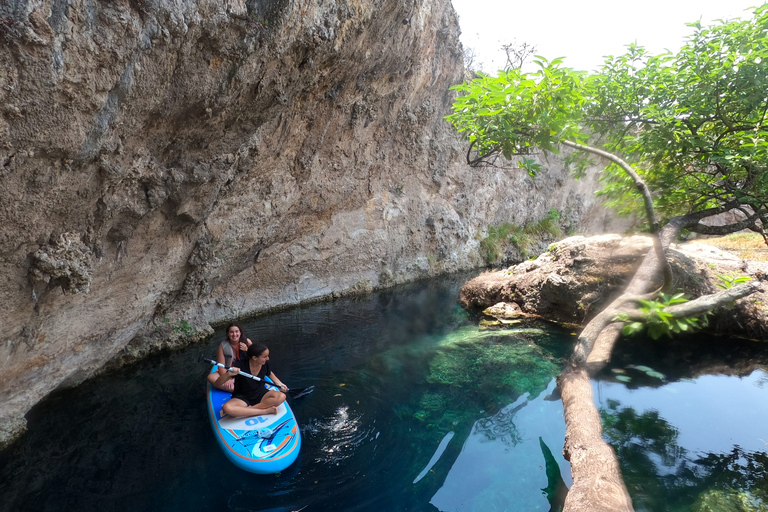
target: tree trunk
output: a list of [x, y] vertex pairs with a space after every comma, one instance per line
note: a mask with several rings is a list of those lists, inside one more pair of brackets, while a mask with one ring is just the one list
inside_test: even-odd
[[[613, 321], [619, 312], [631, 312], [631, 306], [639, 298], [649, 298], [662, 289], [668, 279], [666, 258], [662, 255], [683, 229], [699, 222], [700, 215], [674, 218], [660, 231], [654, 248], [648, 252], [624, 292], [589, 322], [582, 331], [569, 363], [558, 378], [558, 384], [563, 402], [566, 425], [566, 435], [563, 455], [570, 461], [574, 483], [565, 501], [563, 512], [634, 511], [631, 499], [622, 478], [618, 460], [612, 448], [602, 439], [602, 427], [599, 413], [594, 403], [590, 378], [604, 367], [610, 359], [612, 349], [621, 332], [622, 323]], [[687, 308], [675, 306], [680, 314], [687, 312], [693, 314], [702, 312], [700, 306], [708, 310], [754, 292], [761, 287], [756, 283], [738, 287], [691, 302]]]
[[601, 420], [597, 409], [594, 404], [589, 372], [582, 366], [570, 366], [557, 377], [564, 406], [566, 427], [565, 452], [566, 459], [570, 461], [574, 483], [567, 495], [563, 511], [622, 512], [633, 510], [631, 500], [622, 479], [618, 461], [612, 448], [603, 441]]
[[593, 399], [590, 377], [600, 370], [609, 360], [612, 349], [621, 332], [621, 324], [612, 321], [616, 315], [631, 299], [659, 288], [663, 283], [663, 265], [658, 259], [656, 250], [651, 250], [646, 255], [631, 281], [623, 293], [588, 323], [582, 331], [568, 365], [558, 378], [558, 384], [563, 402], [566, 425], [566, 436], [563, 455], [570, 462], [574, 483], [565, 500], [563, 512], [598, 511], [634, 511], [631, 499], [622, 478], [618, 461], [612, 448], [602, 439], [602, 427], [599, 414]]

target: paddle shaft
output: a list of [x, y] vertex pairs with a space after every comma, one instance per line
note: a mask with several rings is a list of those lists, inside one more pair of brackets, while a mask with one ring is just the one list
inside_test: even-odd
[[[240, 372], [235, 375], [240, 375], [275, 387], [279, 387], [270, 380], [270, 381], [262, 379], [258, 377], [240, 370]], [[288, 389], [289, 394], [293, 397], [297, 397], [303, 394], [307, 394], [304, 392], [311, 392], [314, 387], [313, 385], [308, 388]], [[214, 360], [205, 358], [201, 354], [198, 361], [203, 361], [213, 365], [224, 369], [229, 370], [225, 365]]]
[[[273, 385], [277, 388], [277, 385], [271, 382], [265, 380], [241, 370], [235, 375], [240, 375], [260, 382], [264, 382], [267, 384]], [[201, 360], [209, 363], [215, 366], [222, 368], [226, 370], [233, 368], [234, 367], [227, 367], [223, 364], [210, 359], [201, 358]]]

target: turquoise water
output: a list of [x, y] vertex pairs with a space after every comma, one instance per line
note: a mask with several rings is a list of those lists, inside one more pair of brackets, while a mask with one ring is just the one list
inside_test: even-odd
[[[561, 402], [551, 399], [555, 378], [573, 343], [572, 332], [534, 323], [505, 333], [481, 331], [455, 301], [465, 276], [423, 282], [364, 297], [302, 307], [241, 322], [246, 335], [269, 345], [274, 372], [292, 388], [315, 386], [313, 393], [291, 403], [302, 429], [303, 445], [297, 462], [280, 475], [256, 476], [231, 466], [216, 444], [205, 416], [204, 377], [208, 368], [196, 362], [201, 352], [212, 357], [224, 328], [212, 340], [147, 360], [94, 379], [77, 388], [54, 393], [29, 413], [29, 431], [15, 447], [0, 453], [0, 511], [294, 511], [556, 511], [570, 482], [569, 465], [561, 456], [564, 434]], [[757, 367], [744, 377], [689, 375], [692, 369], [760, 360], [759, 353], [733, 349], [710, 360], [698, 359], [684, 346], [665, 351], [631, 346], [617, 351], [616, 361], [595, 382], [595, 393], [638, 510], [687, 510], [703, 498], [721, 503], [733, 496], [758, 508], [766, 492], [765, 450], [754, 438], [768, 440], [768, 377]], [[664, 381], [629, 366], [645, 365], [665, 375]], [[666, 353], [664, 361], [652, 360], [648, 353]], [[616, 381], [616, 375], [627, 375], [629, 382]]]

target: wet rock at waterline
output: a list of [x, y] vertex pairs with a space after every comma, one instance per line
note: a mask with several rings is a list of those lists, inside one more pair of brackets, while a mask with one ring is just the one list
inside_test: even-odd
[[[460, 301], [463, 306], [472, 309], [485, 309], [484, 314], [502, 311], [499, 303], [516, 305], [524, 313], [567, 324], [584, 324], [620, 292], [639, 264], [643, 255], [652, 248], [651, 238], [643, 236], [600, 235], [591, 237], [575, 236], [551, 245], [548, 251], [536, 258], [502, 270], [484, 273], [468, 282], [461, 290]], [[675, 289], [685, 293], [689, 299], [714, 292], [722, 282], [718, 275], [745, 276], [757, 281], [765, 280], [766, 264], [746, 261], [707, 244], [703, 241], [673, 246], [668, 255], [671, 262]], [[768, 294], [763, 290], [739, 301], [730, 310], [717, 310], [710, 320], [710, 327], [716, 331], [763, 340], [768, 339]]]

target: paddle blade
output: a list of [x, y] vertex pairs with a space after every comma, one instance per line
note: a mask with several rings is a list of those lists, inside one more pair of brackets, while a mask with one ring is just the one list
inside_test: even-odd
[[303, 397], [313, 392], [314, 390], [314, 386], [310, 386], [305, 388], [289, 389], [288, 394], [294, 399]]

